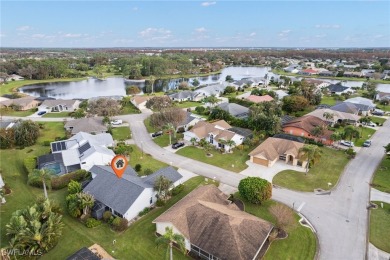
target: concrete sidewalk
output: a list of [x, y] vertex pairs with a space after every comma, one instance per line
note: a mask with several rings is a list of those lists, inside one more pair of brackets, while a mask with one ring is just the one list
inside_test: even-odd
[[390, 254], [379, 249], [374, 246], [373, 244], [369, 243], [368, 254], [368, 260], [389, 260], [390, 258]]
[[371, 193], [370, 200], [373, 201], [378, 201], [385, 202], [390, 204], [390, 193], [388, 193], [382, 192], [374, 188], [371, 188]]

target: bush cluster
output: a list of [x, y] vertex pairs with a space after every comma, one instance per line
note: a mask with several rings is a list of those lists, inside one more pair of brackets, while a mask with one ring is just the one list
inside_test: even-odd
[[67, 187], [67, 186], [72, 180], [75, 181], [82, 181], [88, 178], [89, 178], [90, 174], [86, 171], [81, 169], [67, 174], [62, 175], [58, 177], [55, 177], [51, 179], [51, 184], [53, 189], [61, 189]]
[[139, 212], [139, 217], [146, 215], [149, 211], [150, 212], [151, 209], [149, 207], [145, 207], [142, 211]]
[[181, 184], [177, 186], [171, 190], [171, 194], [174, 196], [178, 194], [183, 191], [184, 187], [184, 186], [185, 185]]
[[128, 226], [128, 221], [126, 219], [118, 217], [115, 217], [113, 221], [112, 222], [112, 227], [115, 231], [119, 231], [120, 232], [126, 230]]
[[91, 228], [97, 227], [97, 226], [101, 225], [101, 221], [91, 217], [92, 218], [88, 218], [85, 223], [86, 227]]
[[35, 157], [28, 157], [24, 159], [23, 164], [24, 162], [24, 167], [28, 173], [31, 173], [35, 168], [36, 170], [37, 164], [37, 158]]

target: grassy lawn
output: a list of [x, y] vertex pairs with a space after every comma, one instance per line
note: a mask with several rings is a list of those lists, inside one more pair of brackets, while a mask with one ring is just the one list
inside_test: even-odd
[[372, 183], [372, 186], [377, 189], [384, 192], [390, 193], [390, 158], [386, 157], [384, 157], [380, 165], [377, 169], [374, 176]]
[[0, 114], [3, 116], [9, 116], [24, 117], [29, 116], [35, 113], [35, 109], [32, 109], [24, 111], [16, 111], [12, 109], [6, 109], [2, 108], [4, 109], [0, 109]]
[[239, 172], [247, 168], [247, 166], [245, 163], [249, 158], [248, 154], [250, 151], [250, 149], [245, 149], [241, 151], [236, 148], [233, 153], [222, 154], [218, 151], [213, 150], [209, 152], [214, 155], [211, 157], [207, 157], [204, 150], [193, 146], [189, 146], [183, 148], [175, 153], [199, 161], [213, 165], [228, 170], [235, 172]]
[[200, 102], [188, 101], [184, 101], [186, 102], [174, 102], [175, 107], [184, 108], [194, 107], [202, 105], [202, 103]]
[[129, 162], [130, 166], [135, 167], [136, 164], [140, 164], [142, 166], [142, 170], [146, 169], [150, 169], [153, 171], [155, 171], [161, 168], [168, 166], [168, 165], [155, 159], [150, 155], [142, 152], [141, 148], [140, 150], [136, 145], [129, 145], [133, 148], [133, 152], [130, 154], [130, 158]]
[[386, 120], [387, 119], [379, 117], [371, 116], [370, 117], [371, 121], [377, 124], [383, 124]]
[[[297, 224], [293, 229], [289, 231], [288, 236], [286, 239], [272, 241], [271, 245], [263, 259], [271, 259], [269, 260], [278, 259], [314, 259], [316, 251], [316, 240], [315, 236], [310, 229]], [[261, 205], [255, 205], [248, 202], [244, 200], [245, 206], [245, 211], [275, 224], [276, 222], [275, 218], [269, 211], [270, 206], [278, 204], [278, 202], [270, 200], [265, 202]], [[295, 217], [298, 223], [299, 216], [295, 214]]]
[[42, 116], [42, 117], [49, 118], [54, 118], [69, 117], [69, 114], [71, 113], [67, 112], [60, 112], [56, 113], [47, 113]]
[[328, 183], [336, 184], [345, 166], [348, 162], [348, 159], [346, 155], [343, 151], [339, 151], [329, 148], [325, 147], [321, 149], [323, 152], [319, 162], [310, 169], [307, 175], [303, 172], [299, 172], [292, 170], [286, 170], [279, 173], [273, 178], [273, 183], [280, 186], [291, 189], [301, 191], [312, 191], [317, 188], [328, 189]]
[[330, 96], [323, 96], [321, 100], [321, 104], [326, 104], [331, 106], [335, 105], [337, 101], [336, 100], [334, 97]]
[[131, 134], [130, 129], [128, 126], [125, 126], [121, 127], [116, 127], [112, 128], [112, 131], [113, 139], [118, 141], [122, 140], [126, 140], [131, 138]]
[[296, 117], [300, 117], [305, 115], [315, 110], [315, 106], [308, 106], [308, 107], [303, 110], [304, 111], [299, 111], [292, 114], [292, 115]]
[[376, 107], [379, 109], [383, 110], [384, 111], [390, 111], [390, 105], [382, 105], [378, 103], [376, 103]]
[[378, 205], [378, 209], [371, 209], [370, 222], [370, 242], [378, 248], [386, 252], [390, 253], [390, 240], [385, 238], [390, 234], [390, 204], [383, 203], [383, 210], [381, 207], [381, 202], [373, 202]]
[[131, 102], [130, 104], [128, 104], [122, 107], [122, 109], [120, 113], [120, 115], [135, 114], [141, 113], [139, 109], [135, 107]]
[[150, 117], [149, 117], [144, 120], [144, 124], [146, 128], [149, 133], [153, 133], [157, 131], [158, 131], [158, 129], [152, 126], [151, 127], [150, 121]]
[[371, 128], [365, 127], [359, 127], [359, 130], [361, 134], [360, 133], [361, 137], [362, 138], [358, 138], [360, 139], [354, 141], [354, 145], [359, 147], [363, 147], [362, 146], [364, 142], [365, 141], [371, 138], [372, 136], [376, 131], [376, 130]]
[[[153, 139], [154, 142], [161, 147], [165, 147], [169, 145], [170, 145], [169, 138], [169, 134], [166, 134], [164, 131], [163, 135], [157, 137]], [[182, 139], [184, 135], [181, 133], [177, 133], [175, 138], [173, 134], [172, 133], [171, 140], [171, 144], [172, 144]]]

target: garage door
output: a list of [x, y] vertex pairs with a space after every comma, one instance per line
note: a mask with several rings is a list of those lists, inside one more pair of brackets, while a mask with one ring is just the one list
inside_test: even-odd
[[253, 157], [253, 161], [254, 163], [262, 165], [268, 167], [268, 160], [255, 157]]

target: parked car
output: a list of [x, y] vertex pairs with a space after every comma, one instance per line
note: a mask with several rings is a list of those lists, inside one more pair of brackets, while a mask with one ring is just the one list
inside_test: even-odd
[[111, 120], [111, 125], [120, 125], [124, 122], [121, 120], [113, 120], [112, 122]]
[[172, 148], [175, 149], [179, 148], [185, 145], [184, 142], [177, 142], [173, 144], [172, 143]]
[[354, 142], [342, 140], [341, 142], [340, 140], [340, 144], [345, 146], [352, 147], [354, 146]]
[[371, 140], [367, 140], [363, 143], [363, 147], [370, 147], [372, 142]]
[[157, 137], [162, 135], [164, 133], [161, 131], [157, 131], [159, 132], [152, 133], [152, 137]]
[[367, 125], [371, 127], [376, 127], [377, 125], [373, 122], [372, 121], [367, 124]]
[[374, 110], [374, 111], [370, 113], [373, 115], [383, 116], [384, 115], [384, 111], [380, 110]]
[[40, 116], [45, 114], [48, 112], [44, 111], [40, 111], [36, 114]]

